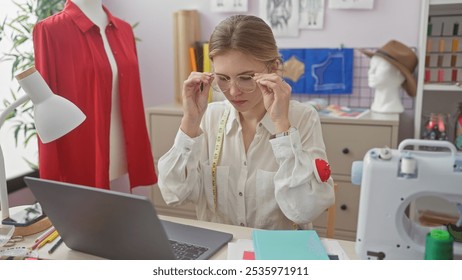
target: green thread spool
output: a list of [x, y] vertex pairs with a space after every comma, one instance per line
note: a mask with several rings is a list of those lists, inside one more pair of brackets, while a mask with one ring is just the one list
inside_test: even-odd
[[427, 234], [426, 239], [425, 255], [424, 260], [453, 260], [453, 239], [449, 232], [445, 230], [435, 229]]

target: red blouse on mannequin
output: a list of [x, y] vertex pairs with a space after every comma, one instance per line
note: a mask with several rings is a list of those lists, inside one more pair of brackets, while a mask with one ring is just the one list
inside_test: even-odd
[[[35, 66], [55, 93], [64, 96], [78, 106], [87, 116], [86, 121], [76, 129], [59, 140], [46, 144], [39, 142], [39, 161], [40, 177], [60, 181], [109, 189], [109, 139], [111, 115], [112, 81], [112, 72], [98, 27], [86, 17], [74, 3], [68, 0], [63, 11], [40, 22], [34, 28], [33, 37], [35, 56]], [[106, 35], [117, 64], [119, 79], [119, 93], [128, 172], [131, 187], [151, 185], [157, 182], [149, 139], [147, 133], [141, 89], [138, 62], [133, 31], [129, 24], [114, 16], [104, 7], [109, 19], [109, 24], [106, 29]]]

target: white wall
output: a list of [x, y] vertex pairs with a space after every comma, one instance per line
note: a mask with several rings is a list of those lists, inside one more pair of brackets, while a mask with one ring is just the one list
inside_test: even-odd
[[[207, 40], [215, 24], [231, 14], [223, 13], [211, 13], [209, 0], [203, 0], [102, 0], [113, 14], [133, 24], [139, 21], [139, 25], [135, 30], [135, 35], [143, 40], [138, 43], [138, 50], [144, 100], [146, 107], [173, 102], [173, 38], [172, 15], [174, 11], [182, 9], [196, 9], [201, 13], [202, 40]], [[360, 48], [365, 47], [380, 47], [391, 39], [396, 39], [410, 46], [417, 46], [421, 5], [421, 0], [375, 0], [374, 10], [335, 10], [326, 8], [324, 30], [302, 30], [298, 38], [278, 38], [278, 44], [281, 48], [296, 47], [337, 47], [342, 44], [346, 47]], [[11, 129], [5, 126], [0, 131], [0, 144], [5, 154], [7, 177], [12, 177], [26, 172], [30, 170], [22, 158], [24, 154], [22, 150], [15, 149], [12, 136], [5, 133], [11, 133]], [[0, 100], [9, 95], [10, 83], [9, 63], [0, 62]], [[3, 19], [6, 14], [14, 15], [15, 10], [12, 1], [2, 0], [0, 4], [0, 18]], [[259, 15], [259, 0], [249, 0], [249, 14]], [[0, 44], [0, 52], [6, 52], [9, 47], [4, 39]], [[34, 156], [35, 151], [31, 151], [28, 156]]]
[[[138, 43], [139, 58], [144, 100], [146, 107], [173, 102], [173, 38], [172, 15], [174, 11], [184, 9], [197, 9], [201, 15], [202, 39], [207, 40], [214, 26], [230, 14], [222, 13], [211, 13], [209, 0], [157, 0], [153, 1], [143, 0], [102, 0], [113, 14], [131, 23], [139, 22], [139, 26], [135, 30], [135, 35], [143, 40]], [[393, 38], [411, 46], [417, 47], [421, 6], [421, 0], [374, 0], [374, 10], [335, 10], [326, 8], [324, 29], [311, 31], [303, 30], [298, 38], [278, 38], [278, 44], [280, 48], [297, 47], [338, 47], [342, 44], [346, 47], [358, 48], [365, 47], [380, 47]], [[259, 0], [249, 0], [249, 14], [259, 15]]]
[[[15, 146], [13, 134], [13, 129], [10, 123], [6, 122], [3, 126], [0, 127], [0, 145], [4, 155], [6, 174], [6, 178], [13, 178], [31, 171], [23, 157], [36, 162], [37, 156], [37, 147], [31, 144], [27, 149], [24, 149], [20, 141], [18, 147]], [[11, 63], [7, 61], [1, 61], [0, 66], [0, 111], [4, 109], [3, 102], [4, 98], [11, 100], [10, 88], [17, 88], [17, 83], [11, 80]], [[0, 19], [3, 23], [3, 20], [6, 16], [13, 17], [15, 16], [17, 9], [13, 2], [2, 0], [0, 3]], [[3, 38], [0, 44], [0, 56], [9, 51], [11, 47], [11, 43], [8, 38]], [[20, 3], [24, 2], [25, 0], [14, 1]]]

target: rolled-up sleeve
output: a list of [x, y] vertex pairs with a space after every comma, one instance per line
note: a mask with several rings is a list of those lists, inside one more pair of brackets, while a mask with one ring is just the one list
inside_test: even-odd
[[[319, 118], [314, 111], [308, 118], [301, 118], [306, 120], [292, 125], [297, 129], [285, 137], [280, 137], [270, 140], [276, 160], [279, 165], [279, 168], [274, 177], [275, 187], [275, 195], [277, 203], [284, 214], [287, 218], [298, 224], [306, 224], [311, 222], [315, 219], [326, 209], [334, 203], [334, 199], [333, 180], [330, 176], [327, 181], [323, 182], [318, 180], [315, 174], [316, 170], [315, 159], [321, 159], [327, 161]], [[301, 136], [301, 131], [306, 133]]]
[[160, 158], [158, 163], [159, 173], [159, 178], [158, 185], [165, 202], [170, 205], [180, 204], [187, 199], [194, 201], [199, 197], [201, 183], [200, 180], [200, 164], [201, 150], [204, 139], [204, 134], [192, 139], [179, 129], [174, 141], [174, 144], [170, 150]]

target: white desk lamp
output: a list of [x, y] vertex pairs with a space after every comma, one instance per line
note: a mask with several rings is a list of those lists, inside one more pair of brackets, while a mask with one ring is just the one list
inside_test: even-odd
[[[84, 121], [86, 117], [80, 109], [68, 100], [58, 95], [54, 94], [36, 69], [33, 67], [15, 76], [20, 85], [27, 95], [25, 95], [15, 101], [0, 114], [0, 128], [9, 114], [17, 107], [31, 99], [34, 106], [34, 117], [36, 130], [42, 142], [47, 143], [55, 140], [63, 136], [78, 126]], [[7, 227], [10, 225], [4, 225], [4, 220], [10, 218], [4, 159], [2, 151], [0, 146], [0, 204], [2, 212], [0, 227]]]

